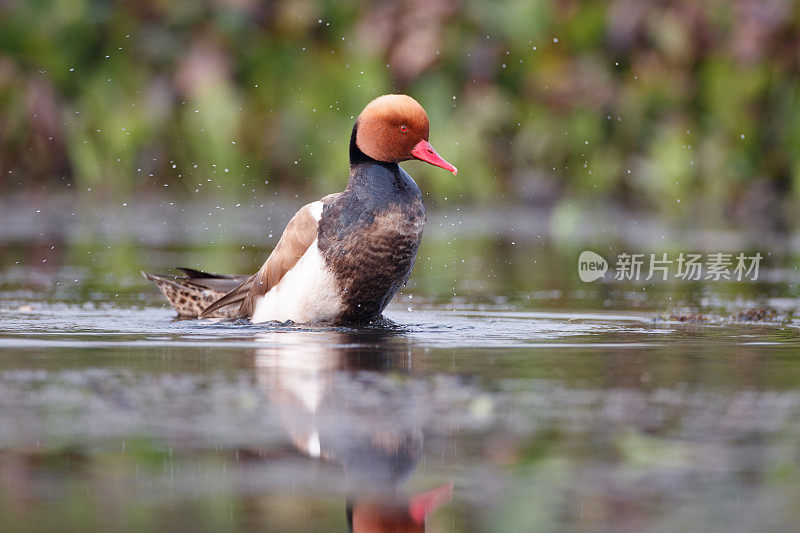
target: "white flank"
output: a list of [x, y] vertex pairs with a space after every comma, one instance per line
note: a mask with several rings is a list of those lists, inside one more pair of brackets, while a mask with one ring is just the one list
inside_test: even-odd
[[310, 213], [316, 221], [320, 221], [322, 214], [324, 205], [322, 201], [316, 201], [309, 204]]
[[280, 416], [286, 429], [299, 449], [311, 456], [317, 458], [321, 456], [321, 444], [317, 426], [316, 414], [324, 397], [331, 384], [332, 371], [338, 368], [338, 353], [326, 345], [315, 344], [311, 335], [303, 332], [290, 332], [258, 334], [256, 338], [271, 347], [256, 350], [255, 364], [257, 380]]
[[307, 447], [309, 455], [314, 458], [319, 458], [321, 453], [321, 444], [318, 433], [314, 431], [308, 440]]
[[[286, 272], [280, 282], [258, 300], [251, 320], [255, 323], [274, 321], [285, 321], [290, 320], [300, 323], [312, 323], [334, 319], [341, 311], [341, 296], [333, 274], [326, 266], [315, 239], [293, 268]], [[316, 203], [321, 214], [322, 202], [313, 202], [311, 214], [315, 214]]]

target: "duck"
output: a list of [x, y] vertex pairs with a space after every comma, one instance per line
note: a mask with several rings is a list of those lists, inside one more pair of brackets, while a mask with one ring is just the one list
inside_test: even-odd
[[457, 168], [441, 157], [429, 142], [429, 118], [422, 106], [411, 96], [400, 94], [388, 94], [376, 98], [367, 104], [354, 123], [349, 144], [349, 178], [344, 190], [301, 207], [288, 223], [277, 244], [258, 272], [251, 276], [232, 276], [179, 267], [182, 276], [142, 274], [155, 283], [181, 318], [209, 318], [248, 319], [254, 323], [273, 322], [352, 324], [369, 322], [380, 317], [392, 298], [411, 276], [426, 221], [426, 210], [421, 191], [411, 176], [400, 166], [400, 162], [416, 159], [457, 174]]
[[[454, 481], [450, 480], [421, 492], [410, 493], [404, 488], [423, 455], [423, 423], [429, 417], [409, 353], [411, 340], [389, 329], [367, 328], [339, 328], [325, 332], [278, 328], [255, 334], [262, 348], [255, 349], [252, 359], [254, 381], [268, 401], [270, 412], [275, 414], [295, 450], [310, 460], [298, 463], [297, 468], [315, 467], [315, 472], [331, 472], [330, 486], [345, 487], [345, 513], [350, 531], [384, 531], [399, 532], [425, 531], [427, 520], [436, 510], [450, 502], [454, 492]], [[321, 461], [334, 469], [318, 470]], [[400, 380], [389, 378], [386, 374], [405, 376]]]

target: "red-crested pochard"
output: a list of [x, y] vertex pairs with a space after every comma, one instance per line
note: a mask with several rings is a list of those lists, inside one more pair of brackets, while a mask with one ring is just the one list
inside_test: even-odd
[[397, 164], [403, 160], [418, 159], [455, 173], [457, 169], [438, 155], [429, 142], [429, 119], [419, 102], [406, 95], [384, 95], [369, 103], [356, 120], [350, 140], [350, 176], [345, 190], [302, 207], [290, 221], [275, 248], [259, 271], [253, 276], [225, 276], [184, 269], [181, 277], [144, 275], [156, 283], [181, 317], [249, 318], [254, 322], [275, 321], [353, 323], [368, 321], [380, 315], [394, 295], [408, 280], [415, 261], [426, 218], [423, 198], [414, 180]]
[[[264, 347], [256, 350], [252, 360], [256, 382], [268, 400], [268, 411], [274, 413], [296, 450], [313, 460], [295, 465], [299, 473], [308, 468], [327, 479], [326, 486], [346, 488], [346, 517], [352, 532], [406, 532], [425, 531], [427, 517], [452, 500], [454, 489], [452, 480], [422, 493], [410, 494], [404, 487], [423, 455], [424, 421], [436, 422], [437, 417], [429, 419], [423, 406], [427, 398], [412, 370], [412, 358], [408, 357], [410, 340], [385, 330], [355, 328], [342, 331], [326, 331], [322, 338], [316, 332], [268, 330], [255, 336]], [[319, 461], [328, 465], [324, 470], [319, 468]], [[395, 375], [404, 375], [407, 379], [394, 379]]]

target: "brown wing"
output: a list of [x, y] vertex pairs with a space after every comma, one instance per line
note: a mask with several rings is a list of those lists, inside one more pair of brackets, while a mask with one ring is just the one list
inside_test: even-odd
[[[290, 221], [276, 246], [258, 273], [248, 279], [224, 296], [212, 304], [202, 313], [202, 317], [208, 316], [221, 307], [241, 302], [239, 310], [239, 316], [252, 316], [256, 301], [278, 283], [281, 279], [298, 261], [317, 237], [318, 222], [311, 213], [311, 204], [307, 204], [300, 209]], [[332, 194], [322, 200], [328, 200]]]

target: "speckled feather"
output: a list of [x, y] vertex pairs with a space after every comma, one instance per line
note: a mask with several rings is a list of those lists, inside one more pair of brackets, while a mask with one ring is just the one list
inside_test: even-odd
[[[144, 276], [156, 284], [171, 305], [177, 312], [179, 318], [198, 318], [205, 309], [241, 282], [241, 277], [236, 277], [205, 275], [214, 277], [200, 278], [152, 275], [143, 272]], [[224, 307], [207, 316], [207, 318], [235, 318], [238, 314], [238, 307]], [[208, 285], [214, 286], [214, 288], [200, 286], [204, 281]]]

